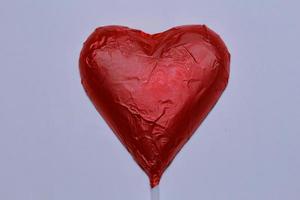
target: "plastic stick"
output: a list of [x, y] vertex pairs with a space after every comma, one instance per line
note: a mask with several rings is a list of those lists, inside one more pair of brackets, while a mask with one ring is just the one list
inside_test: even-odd
[[159, 185], [157, 185], [157, 186], [151, 189], [151, 200], [159, 200]]

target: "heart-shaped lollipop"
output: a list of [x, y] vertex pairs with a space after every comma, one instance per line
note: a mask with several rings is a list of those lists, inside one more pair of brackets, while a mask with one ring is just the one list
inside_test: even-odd
[[87, 94], [98, 111], [109, 125], [132, 156], [149, 177], [152, 188], [158, 184], [162, 174], [183, 146], [192, 135], [216, 103], [228, 83], [230, 56], [224, 43], [218, 35], [202, 24], [176, 27], [161, 33], [151, 34], [121, 26], [109, 26], [97, 28], [89, 37], [84, 44], [80, 57], [80, 72], [83, 85]]

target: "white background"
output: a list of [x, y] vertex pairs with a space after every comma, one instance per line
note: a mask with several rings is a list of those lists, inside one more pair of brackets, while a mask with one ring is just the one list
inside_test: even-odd
[[174, 0], [123, 1], [119, 0], [93, 0], [77, 1], [73, 0], [33, 1], [0, 0], [0, 200], [145, 200], [149, 199], [149, 184], [146, 176], [134, 162], [92, 106], [81, 87], [78, 70], [78, 56], [84, 40], [98, 26], [116, 24], [125, 25], [152, 33], [163, 31], [173, 26], [187, 24], [206, 24], [222, 36], [232, 55], [230, 84], [218, 104], [166, 172], [161, 182], [161, 200], [300, 200], [300, 107], [300, 42], [299, 5], [296, 1], [256, 0], [252, 1]]

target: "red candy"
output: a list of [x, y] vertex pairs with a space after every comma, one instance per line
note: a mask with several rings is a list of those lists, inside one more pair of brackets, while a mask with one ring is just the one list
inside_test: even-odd
[[192, 135], [216, 103], [227, 85], [229, 74], [230, 55], [225, 45], [219, 36], [204, 25], [192, 25], [176, 27], [161, 33], [151, 34], [121, 26], [109, 26], [97, 28], [89, 37], [85, 43], [80, 55], [80, 71], [83, 87], [96, 108], [138, 164], [149, 176], [152, 188], [158, 184], [163, 173], [183, 146]]

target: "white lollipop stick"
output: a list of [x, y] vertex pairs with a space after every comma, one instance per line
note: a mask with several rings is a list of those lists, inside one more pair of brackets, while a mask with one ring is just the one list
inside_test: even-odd
[[157, 186], [151, 189], [151, 200], [159, 200], [159, 185], [157, 185]]

